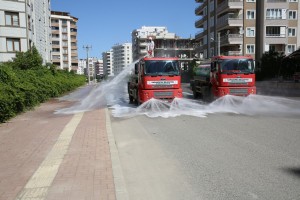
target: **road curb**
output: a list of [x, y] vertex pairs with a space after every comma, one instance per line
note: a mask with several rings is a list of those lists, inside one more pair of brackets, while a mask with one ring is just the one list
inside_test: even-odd
[[115, 187], [116, 197], [117, 200], [129, 200], [124, 178], [118, 152], [115, 141], [114, 136], [112, 132], [110, 117], [108, 109], [107, 108], [105, 109], [106, 115], [106, 127], [108, 138], [112, 163], [112, 167], [114, 180]]

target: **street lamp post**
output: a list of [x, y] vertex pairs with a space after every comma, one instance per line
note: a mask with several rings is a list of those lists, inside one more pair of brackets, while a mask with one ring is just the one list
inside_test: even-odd
[[85, 45], [87, 46], [83, 46], [83, 48], [85, 48], [87, 53], [86, 66], [87, 66], [88, 80], [88, 84], [90, 84], [90, 76], [89, 61], [88, 62], [89, 54], [89, 50], [93, 47], [91, 46]]

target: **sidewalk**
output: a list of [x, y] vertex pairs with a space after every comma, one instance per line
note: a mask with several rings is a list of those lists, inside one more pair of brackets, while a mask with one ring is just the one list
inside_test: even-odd
[[106, 127], [106, 116], [105, 109], [101, 109], [74, 115], [58, 115], [54, 114], [54, 110], [68, 106], [72, 103], [64, 101], [52, 100], [45, 103], [33, 110], [20, 115], [8, 122], [0, 125], [0, 200], [26, 199], [75, 200], [95, 199], [112, 200], [116, 199], [111, 157]]

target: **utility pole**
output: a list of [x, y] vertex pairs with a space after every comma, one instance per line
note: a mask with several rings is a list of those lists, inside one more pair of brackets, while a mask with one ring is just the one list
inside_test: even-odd
[[220, 56], [221, 55], [220, 48], [220, 32], [218, 32], [217, 36], [218, 34], [218, 40], [217, 38], [218, 44], [218, 55]]
[[89, 50], [92, 49], [92, 46], [90, 46], [86, 45], [82, 47], [85, 49], [86, 49], [87, 55], [86, 63], [88, 76], [88, 84], [90, 84], [90, 75], [89, 62], [88, 57], [89, 59]]

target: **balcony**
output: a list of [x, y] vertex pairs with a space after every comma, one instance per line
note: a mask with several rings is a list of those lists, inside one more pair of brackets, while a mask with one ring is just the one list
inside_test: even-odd
[[61, 32], [58, 30], [52, 30], [51, 34], [52, 32], [52, 36], [54, 34], [59, 34]]
[[195, 38], [197, 40], [201, 39], [206, 33], [203, 28], [201, 29], [200, 30], [200, 31], [196, 33]]
[[60, 46], [59, 44], [58, 44], [52, 44], [52, 48], [58, 48], [59, 50]]
[[59, 63], [60, 63], [60, 59], [54, 59], [53, 57], [52, 62]]
[[147, 45], [147, 43], [146, 42], [142, 42], [138, 45], [141, 47], [146, 47]]
[[76, 24], [72, 24], [71, 22], [70, 27], [71, 28], [77, 29], [77, 25]]
[[202, 28], [203, 27], [203, 23], [206, 21], [207, 17], [205, 16], [206, 17], [201, 16], [198, 20], [195, 21], [195, 27], [198, 28]]
[[217, 12], [218, 14], [230, 11], [231, 10], [239, 10], [243, 9], [243, 0], [225, 0], [225, 1], [218, 5]]
[[243, 19], [242, 15], [238, 16], [234, 14], [227, 14], [223, 16], [219, 18], [218, 17], [217, 24], [217, 28], [220, 29], [226, 28], [229, 27], [242, 27], [243, 25]]
[[198, 15], [202, 13], [204, 11], [202, 11], [204, 7], [205, 3], [204, 5], [203, 3], [199, 5], [195, 10], [195, 14]]
[[266, 35], [265, 42], [268, 44], [287, 44], [288, 42], [287, 38], [285, 37], [274, 36], [270, 36]]
[[239, 45], [243, 44], [243, 35], [241, 34], [227, 34], [229, 35], [222, 36], [220, 40], [221, 40], [221, 46], [230, 45], [239, 44]]
[[52, 23], [51, 21], [51, 26], [54, 27], [59, 27], [59, 23], [54, 23], [56, 22]]
[[72, 51], [71, 56], [78, 56], [77, 52], [73, 52]]

